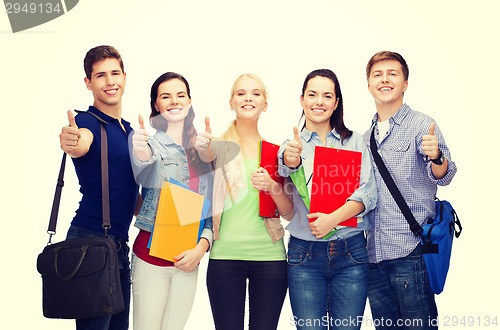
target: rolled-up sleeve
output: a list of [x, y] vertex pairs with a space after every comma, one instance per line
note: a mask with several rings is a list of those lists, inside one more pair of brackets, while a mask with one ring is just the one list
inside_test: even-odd
[[372, 166], [371, 158], [367, 149], [366, 145], [362, 144], [357, 146], [362, 150], [362, 160], [360, 174], [360, 185], [349, 198], [348, 200], [352, 200], [364, 203], [364, 211], [357, 215], [359, 217], [363, 216], [376, 207], [377, 201], [377, 190], [375, 178]]
[[139, 160], [133, 155], [133, 150], [130, 144], [130, 154], [131, 164], [133, 172], [136, 182], [144, 187], [154, 188], [158, 188], [158, 183], [154, 181], [156, 181], [156, 176], [154, 175], [154, 171], [158, 171], [157, 166], [155, 166], [157, 158], [158, 158], [157, 149], [155, 146], [156, 142], [154, 139], [149, 138], [148, 143], [150, 147], [152, 152], [152, 156], [149, 160], [144, 162]]
[[[212, 247], [213, 241], [213, 232], [211, 228], [212, 224], [212, 222], [211, 217], [209, 222], [208, 220], [210, 219], [206, 219], [205, 226], [202, 231], [200, 238], [204, 238], [208, 241], [209, 245], [208, 251], [210, 251]], [[206, 228], [207, 222], [211, 223], [210, 224], [210, 228]]]

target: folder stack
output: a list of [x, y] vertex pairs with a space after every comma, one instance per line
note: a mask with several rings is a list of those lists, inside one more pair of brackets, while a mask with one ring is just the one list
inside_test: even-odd
[[182, 252], [195, 247], [199, 239], [209, 207], [209, 201], [202, 195], [194, 192], [184, 185], [172, 179], [168, 181], [164, 182], [161, 190], [155, 224], [150, 244], [150, 255], [170, 261], [175, 262], [174, 256], [178, 255]]

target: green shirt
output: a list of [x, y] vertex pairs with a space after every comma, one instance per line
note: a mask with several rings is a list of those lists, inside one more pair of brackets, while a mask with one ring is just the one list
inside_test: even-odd
[[258, 160], [245, 158], [244, 161], [247, 184], [247, 192], [234, 206], [223, 211], [221, 220], [219, 240], [215, 240], [210, 254], [210, 259], [236, 260], [259, 261], [268, 261], [285, 260], [285, 251], [283, 239], [273, 243], [267, 231], [263, 220], [258, 214], [259, 205], [258, 192], [251, 184], [251, 173], [257, 169], [258, 164]]

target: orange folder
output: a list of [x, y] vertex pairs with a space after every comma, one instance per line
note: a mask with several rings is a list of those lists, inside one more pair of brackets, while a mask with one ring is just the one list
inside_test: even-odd
[[174, 256], [178, 255], [183, 251], [194, 248], [198, 241], [200, 226], [200, 221], [202, 220], [205, 201], [205, 197], [186, 188], [170, 182], [164, 182], [161, 190], [156, 219], [151, 241], [150, 250], [150, 255], [175, 262]]
[[[359, 186], [360, 180], [361, 163], [362, 153], [357, 151], [346, 150], [320, 146], [316, 146], [313, 164], [313, 169], [311, 193], [310, 212], [314, 212], [331, 213], [343, 205]], [[357, 227], [357, 218], [353, 217], [339, 224], [339, 226], [344, 226]], [[311, 222], [315, 220], [314, 218], [308, 220]]]
[[[280, 146], [271, 143], [264, 140], [262, 140], [260, 144], [260, 162], [259, 166], [267, 170], [271, 178], [283, 187], [284, 182], [284, 178], [278, 175], [278, 162], [277, 153], [280, 147]], [[259, 216], [269, 218], [276, 217], [280, 216], [277, 207], [269, 193], [264, 191], [259, 191]]]

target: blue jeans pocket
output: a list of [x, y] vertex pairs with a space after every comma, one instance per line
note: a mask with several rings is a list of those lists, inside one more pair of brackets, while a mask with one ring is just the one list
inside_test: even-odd
[[298, 244], [291, 240], [288, 246], [287, 258], [287, 262], [289, 266], [297, 266], [301, 265], [306, 264], [308, 259], [311, 254], [311, 250], [307, 247], [302, 245], [303, 244]]
[[348, 254], [350, 261], [356, 264], [364, 264], [368, 263], [368, 259], [366, 247], [364, 246], [358, 246], [354, 250], [350, 251], [349, 249]]

